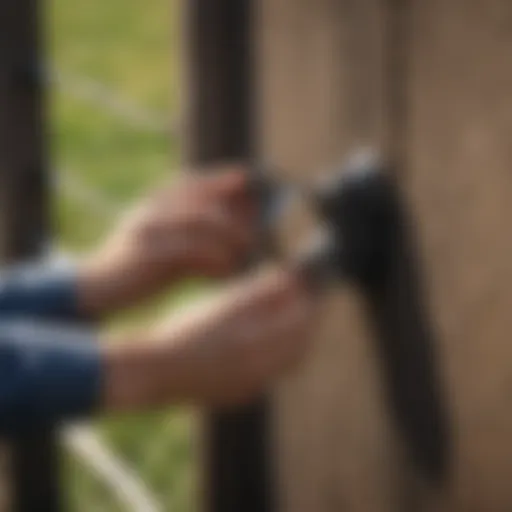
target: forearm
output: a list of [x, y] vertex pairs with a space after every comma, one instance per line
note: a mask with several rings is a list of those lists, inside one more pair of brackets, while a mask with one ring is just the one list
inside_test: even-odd
[[107, 411], [131, 411], [183, 402], [213, 406], [230, 405], [243, 402], [271, 383], [297, 360], [308, 345], [312, 308], [309, 293], [303, 286], [301, 278], [293, 272], [278, 270], [253, 276], [235, 284], [215, 297], [210, 297], [166, 321], [151, 330], [103, 344], [104, 380], [103, 408]]
[[208, 373], [201, 374], [205, 367], [195, 349], [191, 331], [167, 339], [165, 344], [150, 334], [130, 335], [119, 340], [100, 340], [88, 329], [24, 319], [20, 320], [0, 320], [0, 434], [9, 436], [72, 420], [89, 418], [103, 412], [134, 412], [183, 401], [203, 400], [207, 397], [201, 390], [203, 381], [208, 378]]
[[158, 345], [139, 339], [138, 342], [130, 343], [116, 342], [104, 345], [102, 358], [104, 362], [104, 383], [101, 407], [105, 413], [120, 412], [128, 412], [142, 410], [157, 406], [167, 405], [177, 400], [176, 377], [169, 362], [172, 358]]
[[[151, 296], [155, 290], [162, 288], [162, 280], [153, 268], [133, 268], [129, 265], [123, 265], [121, 261], [117, 263], [100, 257], [92, 257], [78, 264], [77, 277], [77, 301], [79, 309], [91, 317], [101, 318], [107, 315], [129, 307]], [[179, 270], [168, 263], [164, 281], [167, 285], [171, 285], [173, 281], [179, 277]]]
[[208, 356], [195, 348], [197, 344], [190, 332], [176, 334], [175, 340], [160, 341], [152, 335], [129, 336], [129, 340], [119, 340], [104, 344], [103, 349], [104, 382], [102, 404], [103, 411], [107, 413], [139, 411], [181, 403], [211, 403], [214, 399], [216, 382], [222, 381], [222, 367], [216, 367], [212, 360], [208, 361]]
[[17, 316], [73, 322], [100, 318], [131, 303], [144, 294], [145, 276], [128, 271], [113, 264], [108, 268], [91, 259], [75, 263], [66, 267], [56, 266], [46, 263], [21, 264], [6, 268], [0, 272], [0, 315], [5, 316]]

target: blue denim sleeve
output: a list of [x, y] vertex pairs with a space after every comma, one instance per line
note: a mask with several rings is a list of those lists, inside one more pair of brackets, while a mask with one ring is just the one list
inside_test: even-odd
[[78, 306], [77, 295], [77, 280], [76, 271], [70, 267], [59, 267], [41, 264], [32, 264], [10, 267], [0, 271], [0, 315], [30, 316], [48, 319], [71, 320], [79, 320], [81, 315]]
[[18, 319], [20, 320], [0, 320], [0, 434], [12, 435], [54, 425], [60, 421], [77, 419], [91, 415], [97, 407], [102, 387], [102, 367], [99, 349], [92, 333], [82, 328], [75, 328], [53, 325], [36, 320]]

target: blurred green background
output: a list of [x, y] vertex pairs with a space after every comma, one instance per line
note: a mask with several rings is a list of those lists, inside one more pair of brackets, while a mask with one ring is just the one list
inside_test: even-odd
[[[51, 139], [56, 190], [54, 205], [55, 221], [59, 247], [69, 253], [82, 253], [96, 244], [112, 225], [119, 212], [157, 183], [171, 179], [180, 162], [178, 126], [180, 99], [180, 6], [177, 0], [91, 0], [79, 4], [66, 0], [50, 0], [44, 12], [49, 67], [51, 71], [50, 104]], [[190, 411], [174, 410], [140, 417], [124, 417], [100, 422], [94, 426], [105, 447], [137, 473], [165, 511], [193, 512], [196, 492], [192, 436], [193, 423]], [[63, 479], [72, 511], [126, 511], [115, 498], [115, 493], [70, 453], [66, 458]], [[132, 321], [147, 322], [165, 304], [184, 301], [190, 288], [177, 290], [165, 300], [123, 317], [122, 324]]]

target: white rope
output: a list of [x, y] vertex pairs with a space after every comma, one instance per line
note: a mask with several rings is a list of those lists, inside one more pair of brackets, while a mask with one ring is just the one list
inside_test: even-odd
[[[66, 446], [82, 464], [86, 466], [107, 488], [111, 490], [118, 500], [129, 512], [158, 512], [162, 510], [141, 478], [107, 447], [92, 427], [80, 425], [67, 428], [64, 432], [64, 441]], [[66, 266], [71, 264], [74, 259], [72, 255], [64, 251], [53, 250], [50, 255], [50, 262], [54, 265]]]
[[67, 429], [64, 433], [64, 441], [69, 450], [103, 483], [112, 491], [120, 503], [127, 511], [136, 512], [159, 512], [163, 509], [136, 473], [110, 451], [91, 427], [81, 426], [75, 426]]
[[57, 190], [67, 197], [79, 203], [88, 208], [91, 213], [97, 216], [109, 218], [115, 217], [118, 213], [121, 207], [113, 199], [96, 188], [89, 186], [74, 173], [64, 170], [60, 170], [56, 172], [54, 177]]
[[[67, 447], [81, 463], [85, 466], [106, 486], [111, 490], [124, 509], [133, 512], [159, 512], [163, 509], [139, 476], [108, 448], [91, 426], [74, 426], [66, 429], [63, 438]], [[76, 76], [54, 70], [50, 75], [50, 81], [57, 86], [65, 93], [81, 100], [88, 101], [114, 115], [133, 127], [161, 134], [176, 134], [176, 128], [153, 114], [120, 97], [102, 84], [88, 78]], [[116, 215], [120, 206], [96, 189], [88, 186], [73, 174], [68, 172], [58, 172], [56, 185], [61, 192], [84, 205], [92, 212], [104, 217], [110, 218]], [[62, 265], [69, 265], [73, 258], [68, 252], [57, 250], [50, 250], [50, 258], [53, 264]]]
[[138, 106], [111, 90], [103, 84], [87, 77], [80, 76], [54, 69], [48, 74], [50, 83], [55, 85], [65, 93], [75, 98], [92, 103], [113, 115], [121, 119], [128, 124], [136, 128], [163, 134], [177, 134], [176, 126], [170, 125], [166, 119], [162, 119], [157, 115]]

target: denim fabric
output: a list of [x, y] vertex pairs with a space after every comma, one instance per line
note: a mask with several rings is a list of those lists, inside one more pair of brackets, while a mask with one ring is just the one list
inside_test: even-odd
[[86, 416], [92, 413], [96, 407], [101, 392], [102, 370], [100, 353], [92, 329], [81, 326], [76, 297], [76, 278], [73, 270], [31, 266], [14, 268], [0, 273], [0, 434], [17, 434], [61, 421]]

